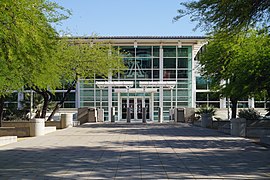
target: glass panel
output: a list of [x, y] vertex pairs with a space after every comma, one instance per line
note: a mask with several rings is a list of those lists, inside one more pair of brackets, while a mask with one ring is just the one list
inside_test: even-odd
[[75, 102], [73, 103], [65, 103], [63, 104], [63, 108], [75, 108]]
[[196, 95], [196, 101], [207, 101], [207, 93], [197, 92]]
[[176, 68], [176, 59], [174, 58], [164, 58], [164, 68]]
[[205, 78], [201, 77], [196, 77], [196, 89], [205, 89], [206, 91], [207, 87], [207, 82]]
[[153, 70], [153, 78], [159, 78], [159, 70]]
[[127, 119], [127, 99], [122, 99], [122, 119]]
[[159, 58], [154, 58], [153, 61], [153, 68], [159, 68]]
[[143, 99], [139, 98], [137, 100], [137, 119], [142, 119], [142, 100]]
[[176, 57], [176, 47], [174, 46], [166, 46], [164, 47], [163, 48], [163, 53], [164, 57]]
[[129, 100], [129, 104], [130, 110], [131, 119], [134, 119], [134, 98], [130, 98]]
[[178, 68], [188, 68], [188, 58], [178, 58]]
[[139, 57], [151, 57], [152, 55], [152, 47], [137, 47], [136, 52], [136, 56]]
[[136, 60], [138, 63], [140, 68], [151, 68], [151, 63], [152, 59], [150, 58], [137, 58], [137, 60]]
[[146, 115], [146, 119], [150, 119], [150, 111], [149, 113], [150, 106], [150, 102], [148, 98], [146, 98], [145, 101]]
[[178, 48], [178, 57], [188, 57], [188, 48]]
[[75, 93], [69, 93], [67, 96], [66, 101], [75, 101], [75, 95], [76, 97]]
[[150, 70], [137, 70], [137, 78], [140, 79], [145, 79], [148, 78], [146, 79], [152, 78], [152, 71]]
[[159, 49], [161, 48], [157, 47], [153, 47], [153, 56], [155, 57], [159, 57], [160, 56], [159, 53]]
[[120, 52], [122, 53], [124, 57], [135, 57], [135, 48], [132, 46], [128, 46], [130, 47], [126, 46], [124, 47], [120, 47]]
[[178, 78], [188, 78], [188, 71], [186, 70], [178, 70]]
[[164, 79], [176, 78], [176, 70], [164, 70], [163, 74], [164, 73], [163, 75]]

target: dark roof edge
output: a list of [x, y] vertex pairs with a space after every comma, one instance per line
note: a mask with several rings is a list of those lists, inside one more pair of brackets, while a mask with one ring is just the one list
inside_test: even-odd
[[87, 36], [72, 36], [68, 38], [73, 39], [107, 39], [105, 40], [110, 39], [206, 39], [206, 36], [99, 36], [95, 37]]

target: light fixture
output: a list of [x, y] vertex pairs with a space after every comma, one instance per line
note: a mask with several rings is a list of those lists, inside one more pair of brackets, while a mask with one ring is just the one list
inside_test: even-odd
[[134, 48], [137, 48], [138, 45], [136, 39], [134, 42]]
[[182, 43], [179, 39], [178, 44], [178, 48], [182, 48]]

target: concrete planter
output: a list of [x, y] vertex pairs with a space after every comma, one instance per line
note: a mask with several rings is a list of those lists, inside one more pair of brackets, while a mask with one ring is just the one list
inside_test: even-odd
[[204, 113], [206, 114], [201, 114], [201, 127], [208, 128], [212, 127], [212, 114], [208, 113]]
[[234, 136], [246, 137], [246, 119], [242, 118], [237, 118], [235, 119], [231, 119], [231, 135]]
[[73, 123], [73, 113], [68, 113], [64, 114], [61, 114], [61, 120], [60, 121], [61, 125], [61, 129], [69, 127], [72, 127]]
[[31, 137], [40, 136], [44, 135], [45, 123], [45, 119], [43, 118], [36, 118], [31, 120], [30, 121], [30, 135]]

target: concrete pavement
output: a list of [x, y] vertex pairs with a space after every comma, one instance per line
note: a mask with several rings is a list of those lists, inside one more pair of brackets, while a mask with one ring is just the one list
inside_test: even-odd
[[8, 145], [0, 147], [0, 179], [114, 179], [270, 179], [270, 149], [254, 143], [247, 139], [228, 136], [215, 131], [191, 126], [183, 124], [86, 124], [81, 126], [57, 131], [40, 137], [28, 138], [22, 141]]

